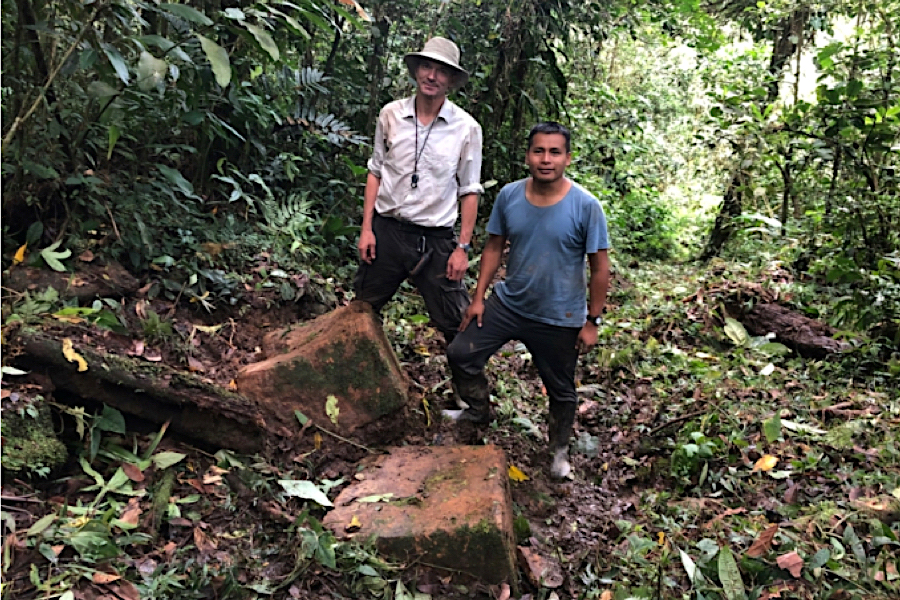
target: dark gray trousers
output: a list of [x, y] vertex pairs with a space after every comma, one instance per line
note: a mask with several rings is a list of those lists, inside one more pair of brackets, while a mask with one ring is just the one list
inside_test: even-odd
[[376, 257], [372, 264], [360, 263], [354, 282], [356, 299], [370, 303], [377, 312], [391, 299], [404, 280], [410, 278], [424, 299], [431, 320], [444, 335], [448, 344], [457, 335], [460, 322], [469, 304], [469, 297], [463, 281], [452, 281], [446, 278], [446, 265], [457, 244], [452, 228], [427, 228], [381, 216], [376, 213], [373, 220], [373, 229], [376, 239]]
[[[459, 333], [447, 350], [447, 355], [461, 398], [467, 402], [474, 413], [486, 413], [488, 397], [487, 382], [484, 372], [484, 367], [491, 356], [505, 343], [514, 339], [522, 341], [530, 352], [549, 396], [551, 416], [569, 422], [560, 424], [570, 431], [577, 399], [574, 377], [578, 358], [576, 343], [580, 329], [550, 325], [523, 317], [508, 308], [495, 296], [490, 296], [486, 302], [482, 328], [474, 320], [464, 332]], [[561, 431], [566, 443], [568, 431]]]

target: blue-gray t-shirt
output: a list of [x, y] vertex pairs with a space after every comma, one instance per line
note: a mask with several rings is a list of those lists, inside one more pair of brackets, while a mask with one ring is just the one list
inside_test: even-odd
[[494, 203], [487, 227], [488, 234], [505, 236], [510, 242], [506, 279], [494, 286], [494, 293], [510, 309], [524, 317], [548, 324], [567, 327], [582, 327], [586, 318], [586, 255], [609, 248], [606, 218], [600, 202], [590, 193], [574, 182], [563, 199], [551, 206], [539, 207], [531, 204], [525, 196], [526, 180], [522, 179], [504, 186]]

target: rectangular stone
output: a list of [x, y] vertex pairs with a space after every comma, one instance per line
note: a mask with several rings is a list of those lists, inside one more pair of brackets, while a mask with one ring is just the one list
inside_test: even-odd
[[335, 508], [326, 515], [324, 522], [341, 539], [374, 537], [376, 546], [384, 554], [403, 561], [415, 560], [461, 574], [460, 579], [476, 579], [486, 583], [516, 582], [514, 531], [505, 452], [500, 447], [487, 446], [430, 447], [403, 447], [369, 460], [359, 475], [363, 479], [353, 483], [341, 492], [335, 502]]

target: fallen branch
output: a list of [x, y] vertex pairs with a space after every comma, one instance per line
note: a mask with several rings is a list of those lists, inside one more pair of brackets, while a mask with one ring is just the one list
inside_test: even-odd
[[707, 410], [703, 409], [686, 414], [673, 419], [650, 430], [647, 435], [650, 436], [654, 435], [663, 429], [675, 424], [692, 419], [692, 418], [706, 414]]

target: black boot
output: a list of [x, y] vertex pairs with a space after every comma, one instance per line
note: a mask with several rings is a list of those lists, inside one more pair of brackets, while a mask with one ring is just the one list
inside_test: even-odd
[[462, 400], [467, 404], [468, 408], [461, 410], [442, 410], [443, 415], [455, 421], [467, 421], [482, 424], [489, 423], [491, 419], [489, 401], [489, 386], [488, 381], [483, 371], [475, 375], [468, 374], [450, 363], [454, 386]]
[[558, 478], [566, 478], [571, 471], [568, 455], [568, 446], [573, 427], [577, 406], [577, 402], [555, 402], [551, 399], [548, 423], [549, 445], [552, 459], [551, 476]]

